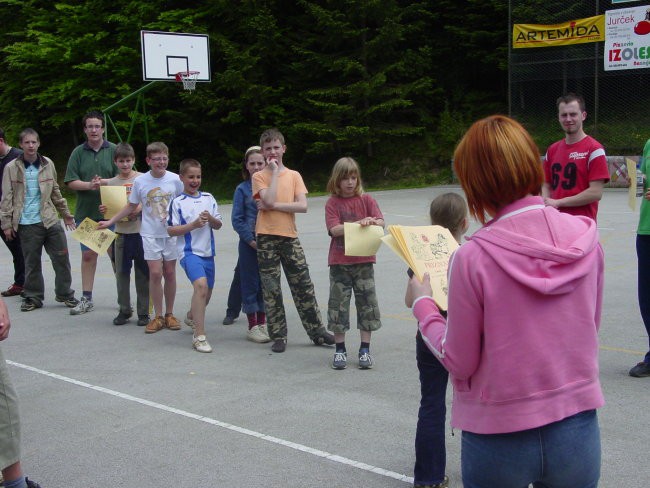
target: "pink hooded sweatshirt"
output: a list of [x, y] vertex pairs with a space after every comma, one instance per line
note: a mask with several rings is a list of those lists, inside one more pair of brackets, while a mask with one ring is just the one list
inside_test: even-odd
[[604, 401], [599, 381], [598, 358], [598, 330], [600, 325], [603, 285], [604, 257], [595, 222], [589, 218], [572, 216], [544, 206], [542, 198], [529, 196], [508, 205], [455, 252], [450, 263], [448, 318], [445, 322], [431, 297], [421, 297], [414, 301], [413, 311], [425, 342], [450, 373], [454, 389], [451, 422], [453, 427], [479, 434], [508, 433], [539, 427], [603, 405]]

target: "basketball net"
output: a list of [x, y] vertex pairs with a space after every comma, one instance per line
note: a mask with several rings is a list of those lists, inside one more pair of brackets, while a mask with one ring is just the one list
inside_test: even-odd
[[197, 80], [199, 73], [198, 71], [189, 71], [185, 72], [180, 72], [176, 74], [176, 80], [183, 82], [183, 89], [187, 91], [191, 91], [195, 90]]

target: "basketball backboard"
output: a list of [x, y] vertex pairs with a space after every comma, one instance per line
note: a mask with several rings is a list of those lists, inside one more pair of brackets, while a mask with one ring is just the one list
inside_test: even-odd
[[141, 35], [141, 40], [143, 75], [144, 81], [154, 81], [163, 80], [176, 81], [176, 74], [180, 72], [195, 71], [199, 72], [197, 81], [211, 82], [209, 42], [209, 35], [170, 32], [148, 31], [142, 30]]

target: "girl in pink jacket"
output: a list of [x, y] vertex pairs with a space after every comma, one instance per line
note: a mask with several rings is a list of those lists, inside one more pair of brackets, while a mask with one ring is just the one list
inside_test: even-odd
[[448, 370], [454, 387], [451, 425], [462, 430], [462, 472], [464, 488], [520, 488], [531, 483], [549, 488], [596, 488], [600, 473], [600, 435], [595, 409], [604, 404], [598, 376], [598, 336], [602, 301], [604, 258], [594, 220], [563, 214], [545, 205], [540, 195], [543, 176], [538, 149], [522, 125], [505, 116], [492, 116], [474, 123], [454, 153], [454, 168], [467, 197], [470, 213], [484, 225], [453, 256], [450, 263], [448, 317], [445, 321], [432, 299], [428, 275], [421, 284], [415, 277], [410, 280], [408, 293], [414, 297], [413, 312], [425, 343]]

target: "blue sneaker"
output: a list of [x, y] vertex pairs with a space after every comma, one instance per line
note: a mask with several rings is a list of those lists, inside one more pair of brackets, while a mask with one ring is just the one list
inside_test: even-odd
[[373, 361], [372, 357], [367, 349], [363, 349], [359, 351], [359, 369], [371, 369], [373, 366]]
[[341, 370], [346, 369], [347, 365], [347, 357], [346, 352], [336, 352], [333, 359], [332, 364], [332, 368], [336, 370]]

